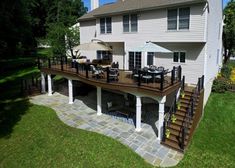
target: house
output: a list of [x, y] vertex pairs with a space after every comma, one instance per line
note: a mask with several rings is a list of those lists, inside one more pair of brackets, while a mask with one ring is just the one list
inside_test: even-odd
[[[117, 2], [104, 5], [99, 7], [99, 0], [91, 0], [92, 4], [92, 10], [78, 19], [80, 26], [80, 44], [90, 43], [94, 39], [99, 40], [109, 45], [112, 50], [111, 52], [106, 50], [88, 51], [83, 50], [79, 51], [82, 56], [86, 56], [90, 60], [105, 59], [119, 64], [120, 76], [118, 81], [110, 82], [109, 74], [110, 72], [108, 68], [106, 72], [107, 81], [102, 79], [94, 79], [89, 76], [89, 71], [87, 67], [71, 71], [64, 68], [62, 60], [60, 66], [57, 66], [60, 70], [48, 63], [47, 67], [41, 68], [42, 74], [42, 87], [45, 92], [45, 74], [48, 74], [48, 90], [50, 96], [52, 92], [51, 85], [51, 74], [59, 74], [68, 78], [69, 94], [69, 103], [73, 103], [72, 85], [74, 80], [78, 80], [97, 87], [97, 114], [102, 115], [101, 98], [102, 89], [117, 90], [125, 94], [130, 94], [135, 96], [136, 100], [136, 131], [141, 131], [141, 106], [145, 97], [150, 98], [158, 104], [158, 138], [162, 143], [178, 150], [184, 150], [190, 139], [202, 115], [203, 106], [206, 102], [210, 94], [213, 80], [217, 75], [222, 65], [222, 28], [223, 24], [222, 13], [222, 1], [207, 0], [118, 0]], [[166, 77], [163, 72], [159, 74], [160, 83], [156, 84], [154, 81], [149, 83], [146, 76], [146, 81], [142, 81], [141, 73], [137, 74], [137, 82], [126, 77], [136, 68], [142, 69], [151, 65], [160, 66], [173, 71], [168, 71]], [[150, 42], [156, 46], [164, 48], [173, 52], [172, 54], [153, 52], [145, 52], [135, 51], [136, 47], [146, 44]], [[173, 116], [177, 118], [176, 122], [173, 122]], [[172, 132], [170, 136], [166, 135], [168, 131]], [[186, 84], [188, 88], [184, 90]], [[181, 104], [181, 109], [177, 107]], [[150, 74], [148, 78], [152, 78]]]

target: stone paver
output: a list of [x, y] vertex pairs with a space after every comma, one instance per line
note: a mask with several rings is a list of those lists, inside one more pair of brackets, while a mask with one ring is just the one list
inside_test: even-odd
[[55, 110], [58, 116], [63, 122], [72, 127], [82, 129], [99, 133], [113, 138], [130, 147], [134, 151], [142, 157], [149, 163], [155, 166], [160, 166], [165, 167], [174, 166], [183, 158], [183, 154], [173, 150], [161, 145], [157, 138], [156, 134], [151, 126], [145, 123], [142, 123], [142, 132], [135, 132], [135, 126], [132, 124], [123, 122], [108, 115], [104, 114], [100, 116], [97, 116], [96, 111], [96, 100], [90, 100], [97, 96], [93, 95], [75, 98], [74, 104], [70, 105], [68, 103], [68, 97], [65, 96], [58, 93], [54, 93], [53, 96], [49, 97], [46, 95], [41, 95], [33, 97], [29, 100], [33, 103], [41, 105], [45, 105]]

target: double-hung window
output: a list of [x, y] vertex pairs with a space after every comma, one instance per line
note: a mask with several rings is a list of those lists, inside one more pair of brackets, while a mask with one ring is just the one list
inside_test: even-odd
[[107, 34], [112, 33], [112, 18], [111, 17], [107, 17], [105, 18], [101, 18], [100, 21], [100, 33], [103, 34]]
[[173, 57], [173, 62], [181, 63], [185, 63], [186, 61], [186, 53], [184, 52], [174, 52]]
[[190, 26], [190, 8], [188, 7], [184, 7], [186, 8], [169, 9], [168, 12], [167, 17], [168, 27], [167, 25], [169, 31], [170, 30], [188, 30]]
[[137, 14], [133, 14], [129, 15], [124, 15], [123, 18], [123, 32], [137, 32], [138, 30], [138, 18]]

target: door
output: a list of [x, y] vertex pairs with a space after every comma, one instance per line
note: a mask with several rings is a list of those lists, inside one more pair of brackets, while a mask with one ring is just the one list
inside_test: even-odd
[[142, 68], [141, 67], [141, 61], [142, 63], [141, 59], [142, 57], [141, 52], [129, 52], [129, 70], [138, 69]]

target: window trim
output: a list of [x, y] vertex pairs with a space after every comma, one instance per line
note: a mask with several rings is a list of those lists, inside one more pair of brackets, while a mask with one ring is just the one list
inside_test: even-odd
[[[99, 18], [99, 19], [100, 29], [99, 27], [100, 33], [101, 35], [110, 34], [112, 34], [112, 17], [101, 17], [103, 18]], [[107, 31], [107, 18], [110, 18], [111, 20], [111, 31], [109, 34]], [[103, 34], [101, 31], [101, 19], [105, 19], [104, 25], [105, 29], [105, 31]]]
[[[123, 31], [124, 34], [134, 33], [138, 33], [138, 14], [134, 13], [130, 14], [128, 14], [122, 15]], [[131, 20], [132, 16], [131, 18], [132, 15], [136, 15], [137, 20], [136, 24], [136, 28], [137, 30], [136, 31], [132, 31], [132, 24]], [[129, 24], [128, 31], [124, 31], [124, 16], [128, 16], [129, 22], [128, 21]]]
[[[173, 60], [172, 58], [173, 63], [182, 64], [186, 64], [186, 59], [187, 61], [186, 56], [187, 58], [187, 52], [184, 50], [175, 50], [177, 51], [173, 51]], [[180, 59], [180, 53], [185, 53], [185, 62], [181, 62]], [[178, 62], [175, 62], [174, 59], [174, 53], [178, 53]]]
[[[191, 25], [191, 7], [187, 6], [184, 7], [171, 8], [167, 8], [166, 11], [167, 24], [166, 28], [167, 26], [167, 31], [170, 32], [174, 32], [178, 31], [176, 32], [183, 31], [181, 32], [190, 31]], [[189, 28], [187, 29], [180, 29], [179, 26], [179, 19], [180, 21], [179, 14], [179, 10], [183, 8], [189, 8]], [[168, 27], [168, 11], [171, 10], [175, 10], [173, 9], [177, 9], [177, 20], [176, 25], [177, 23], [176, 29], [169, 30]]]

